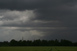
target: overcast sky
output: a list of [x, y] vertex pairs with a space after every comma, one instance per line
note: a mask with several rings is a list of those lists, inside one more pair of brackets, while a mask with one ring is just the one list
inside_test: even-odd
[[52, 40], [57, 39], [65, 39], [75, 42], [77, 41], [77, 0], [0, 0], [0, 41], [10, 41], [12, 39], [18, 40], [22, 39], [23, 36], [24, 40], [29, 40], [42, 39], [49, 40], [54, 39]]

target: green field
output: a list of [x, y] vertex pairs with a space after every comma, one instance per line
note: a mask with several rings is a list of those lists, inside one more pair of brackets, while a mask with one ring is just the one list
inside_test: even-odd
[[77, 47], [38, 47], [34, 46], [36, 47], [0, 47], [0, 51], [77, 51]]

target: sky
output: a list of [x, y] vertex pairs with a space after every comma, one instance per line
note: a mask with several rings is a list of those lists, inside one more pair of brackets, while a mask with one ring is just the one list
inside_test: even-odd
[[24, 41], [25, 40], [34, 40], [39, 39], [52, 40], [59, 39], [57, 40], [65, 39], [75, 42], [77, 42], [77, 0], [0, 0], [0, 41], [9, 41], [13, 39], [17, 40], [21, 40], [23, 36]]

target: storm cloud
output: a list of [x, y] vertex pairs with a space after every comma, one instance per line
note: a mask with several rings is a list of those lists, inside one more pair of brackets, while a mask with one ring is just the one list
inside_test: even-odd
[[1, 27], [0, 31], [1, 31], [0, 35], [1, 41], [8, 40], [8, 41], [12, 39], [16, 39], [18, 40], [22, 38], [23, 36], [25, 40], [43, 39], [48, 39], [46, 40], [55, 39], [65, 39], [70, 40], [75, 42], [77, 38], [76, 35], [77, 37], [77, 22], [76, 24], [77, 20], [76, 21], [77, 17], [77, 0], [0, 0], [0, 29]]

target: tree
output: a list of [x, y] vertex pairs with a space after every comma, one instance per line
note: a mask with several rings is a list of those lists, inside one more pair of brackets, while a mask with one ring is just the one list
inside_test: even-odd
[[42, 40], [42, 46], [48, 46], [48, 41], [46, 40]]
[[34, 40], [33, 43], [34, 46], [41, 46], [41, 40], [39, 38], [38, 40]]
[[48, 43], [49, 46], [54, 46], [55, 45], [54, 40], [49, 40]]
[[13, 46], [17, 46], [17, 44], [18, 44], [16, 40], [12, 39], [10, 42], [10, 45]]
[[72, 46], [72, 42], [68, 40], [64, 40], [62, 39], [60, 43], [62, 47], [63, 46]]
[[53, 42], [56, 44], [53, 45], [58, 46], [60, 45], [60, 44], [58, 40], [57, 39]]

